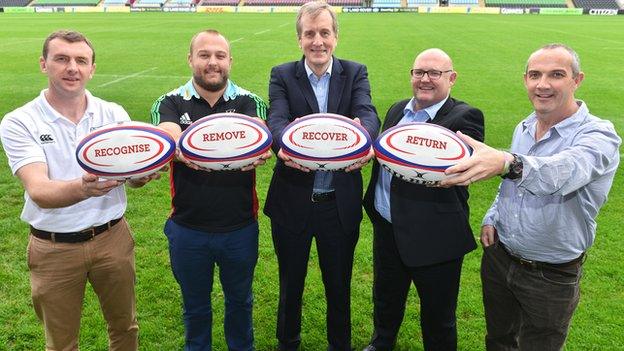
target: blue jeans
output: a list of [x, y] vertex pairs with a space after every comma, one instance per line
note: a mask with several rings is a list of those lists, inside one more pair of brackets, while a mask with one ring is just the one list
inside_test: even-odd
[[229, 350], [254, 350], [253, 341], [252, 308], [253, 300], [252, 289], [253, 275], [258, 256], [258, 226], [257, 222], [238, 230], [226, 233], [207, 233], [178, 225], [173, 220], [167, 220], [164, 231], [168, 239], [171, 264], [174, 276], [181, 288], [183, 301], [185, 332], [185, 351], [212, 351], [212, 315], [211, 296], [215, 263], [219, 268], [219, 275], [225, 298], [225, 311], [224, 326], [226, 342]]

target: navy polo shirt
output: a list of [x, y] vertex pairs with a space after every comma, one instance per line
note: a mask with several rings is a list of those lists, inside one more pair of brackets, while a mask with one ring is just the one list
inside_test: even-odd
[[[257, 220], [258, 202], [255, 186], [255, 171], [221, 171], [209, 172], [192, 169], [179, 162], [172, 162], [170, 173], [171, 181], [172, 212], [171, 219], [181, 225], [197, 230], [213, 233], [230, 232], [244, 227]], [[186, 84], [160, 97], [154, 104], [151, 111], [152, 124], [157, 125], [163, 122], [172, 122], [178, 124], [183, 131], [194, 121], [211, 114], [229, 112], [244, 114], [253, 117], [266, 118], [266, 105], [261, 98], [229, 81], [223, 96], [212, 106], [197, 93], [190, 79]]]

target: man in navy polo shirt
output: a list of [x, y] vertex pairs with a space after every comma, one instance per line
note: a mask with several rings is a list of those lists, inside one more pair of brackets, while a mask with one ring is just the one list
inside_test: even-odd
[[[189, 162], [179, 152], [171, 168], [172, 213], [165, 225], [164, 231], [168, 238], [170, 256], [173, 273], [181, 288], [183, 301], [186, 336], [185, 350], [212, 350], [212, 315], [211, 296], [215, 264], [219, 267], [219, 275], [225, 298], [225, 336], [229, 350], [253, 350], [252, 303], [252, 287], [253, 275], [258, 256], [258, 231], [257, 215], [258, 203], [255, 187], [255, 168], [272, 155], [269, 151], [249, 169], [236, 171], [208, 172]], [[151, 112], [153, 123], [170, 132], [177, 141], [183, 131], [193, 122], [205, 116], [216, 113], [233, 112], [264, 119], [266, 114], [266, 105], [259, 97], [235, 85], [229, 78], [232, 61], [228, 40], [215, 30], [206, 30], [196, 34], [191, 42], [188, 60], [193, 76], [186, 84], [160, 97], [155, 103]]]

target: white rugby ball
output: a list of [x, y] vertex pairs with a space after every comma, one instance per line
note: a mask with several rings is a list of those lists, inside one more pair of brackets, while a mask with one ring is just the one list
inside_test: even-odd
[[272, 142], [271, 133], [263, 123], [255, 118], [236, 113], [218, 113], [201, 118], [189, 126], [182, 134], [178, 142], [180, 151], [187, 160], [201, 167], [212, 170], [237, 170], [243, 167], [250, 165], [270, 149]]
[[165, 165], [173, 158], [176, 147], [174, 139], [166, 132], [149, 124], [140, 122], [121, 122], [108, 125], [94, 131], [83, 138], [79, 143], [76, 150], [77, 163], [87, 172], [103, 178], [112, 180], [135, 179], [149, 175], [157, 171]]
[[472, 153], [471, 148], [466, 144], [452, 131], [436, 124], [415, 122], [395, 126], [383, 132], [374, 143], [373, 147], [378, 161], [382, 166], [396, 177], [409, 182], [423, 184], [434, 184], [446, 178], [444, 171], [448, 168], [470, 157]]
[[353, 164], [358, 160], [368, 154], [371, 146], [371, 140], [367, 131], [360, 125], [351, 119], [340, 115], [327, 113], [319, 113], [305, 116], [290, 123], [283, 131], [281, 143], [282, 152], [294, 162], [311, 170], [330, 171], [343, 169]]

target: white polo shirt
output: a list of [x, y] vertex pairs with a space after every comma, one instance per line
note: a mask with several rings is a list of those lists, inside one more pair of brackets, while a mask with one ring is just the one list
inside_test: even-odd
[[[75, 156], [76, 146], [84, 136], [94, 130], [111, 123], [130, 120], [126, 111], [119, 105], [105, 101], [93, 96], [87, 91], [87, 107], [83, 118], [76, 124], [63, 116], [48, 103], [43, 90], [37, 98], [23, 106], [7, 114], [0, 123], [0, 135], [3, 147], [7, 155], [9, 164], [14, 175], [23, 166], [31, 163], [42, 162], [47, 164], [49, 178], [53, 180], [71, 180], [82, 177], [85, 172], [78, 164]], [[54, 232], [74, 232], [105, 223], [123, 215], [126, 209], [126, 196], [124, 186], [119, 186], [102, 197], [92, 197], [67, 207], [48, 209], [41, 208], [24, 192], [25, 204], [20, 218], [37, 229]]]

